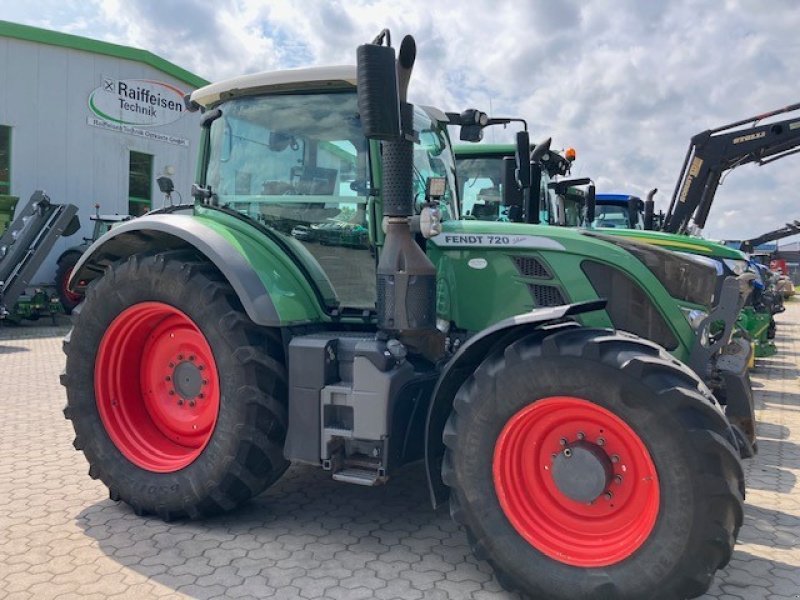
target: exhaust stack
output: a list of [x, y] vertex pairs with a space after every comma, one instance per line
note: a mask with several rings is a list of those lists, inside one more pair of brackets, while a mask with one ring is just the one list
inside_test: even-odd
[[436, 269], [415, 240], [410, 227], [410, 218], [413, 214], [413, 145], [417, 134], [413, 130], [413, 105], [407, 102], [407, 90], [416, 56], [416, 45], [413, 37], [407, 36], [402, 40], [398, 60], [391, 45], [388, 30], [384, 30], [372, 43], [360, 46], [357, 51], [357, 77], [359, 110], [365, 134], [368, 138], [382, 140], [382, 193], [386, 232], [377, 270], [377, 301], [378, 327], [385, 333], [428, 355], [437, 353], [424, 350], [429, 347], [432, 334], [437, 336], [435, 303], [436, 297]]

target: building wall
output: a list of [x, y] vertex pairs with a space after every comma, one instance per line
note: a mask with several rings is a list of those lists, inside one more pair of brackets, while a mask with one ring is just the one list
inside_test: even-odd
[[89, 217], [98, 203], [101, 213], [128, 214], [128, 194], [129, 154], [131, 150], [153, 155], [153, 208], [161, 207], [163, 200], [155, 181], [167, 165], [174, 166], [173, 182], [185, 201], [190, 201], [189, 192], [194, 176], [195, 162], [200, 134], [199, 113], [184, 112], [178, 120], [161, 126], [140, 128], [188, 140], [188, 147], [91, 126], [86, 119], [95, 116], [89, 108], [90, 93], [103, 84], [103, 79], [148, 79], [166, 83], [188, 92], [194, 88], [144, 63], [0, 36], [0, 125], [12, 126], [11, 153], [11, 195], [20, 196], [20, 208], [36, 189], [44, 189], [55, 203], [75, 203], [79, 208], [82, 231], [68, 238], [61, 238], [35, 278], [36, 283], [52, 283], [57, 258], [66, 248], [80, 243], [82, 235], [90, 235], [92, 227]]

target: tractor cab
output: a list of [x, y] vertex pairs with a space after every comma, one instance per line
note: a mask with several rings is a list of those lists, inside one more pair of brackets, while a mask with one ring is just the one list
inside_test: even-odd
[[[457, 164], [459, 200], [462, 218], [469, 220], [492, 221], [514, 221], [514, 216], [503, 197], [505, 158], [514, 155], [514, 146], [509, 144], [456, 145], [454, 149]], [[537, 195], [539, 200], [539, 222], [577, 227], [581, 223], [580, 206], [567, 192], [567, 188], [557, 192], [555, 184], [570, 171], [572, 159], [551, 150], [537, 162], [542, 174], [531, 193]], [[576, 188], [569, 187], [569, 192], [574, 193]], [[531, 144], [530, 151], [534, 150], [536, 146]]]
[[600, 228], [644, 229], [644, 203], [640, 198], [624, 194], [597, 194], [594, 226]]
[[[333, 67], [326, 69], [304, 69], [292, 73], [301, 89], [284, 93], [275, 74], [251, 76], [224, 91], [210, 86], [194, 94], [191, 100], [204, 106], [204, 146], [196, 195], [206, 194], [205, 203], [235, 211], [266, 229], [286, 251], [310, 273], [322, 293], [327, 306], [338, 311], [367, 311], [374, 308], [376, 295], [376, 247], [383, 245], [382, 212], [376, 197], [381, 184], [379, 145], [365, 138], [358, 114], [354, 67]], [[444, 193], [435, 200], [441, 220], [458, 215], [455, 199], [455, 169], [446, 129], [432, 109], [416, 107], [413, 114], [413, 126], [419, 138], [413, 153], [413, 188], [415, 213], [419, 213], [425, 205], [428, 178], [444, 179]]]

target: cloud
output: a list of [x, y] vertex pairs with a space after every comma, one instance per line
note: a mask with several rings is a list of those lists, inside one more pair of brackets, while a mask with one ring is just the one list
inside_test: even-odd
[[[669, 202], [690, 137], [700, 131], [798, 101], [796, 82], [800, 79], [800, 12], [791, 0], [772, 1], [767, 7], [757, 0], [642, 2], [638, 0], [603, 0], [591, 2], [535, 0], [527, 2], [476, 0], [402, 3], [373, 0], [291, 1], [219, 0], [212, 4], [199, 0], [97, 0], [69, 3], [47, 0], [35, 6], [20, 2], [0, 12], [3, 18], [145, 48], [206, 78], [216, 80], [249, 72], [307, 65], [353, 63], [356, 44], [370, 40], [383, 26], [391, 27], [397, 45], [402, 34], [413, 33], [418, 41], [418, 61], [410, 90], [417, 101], [455, 111], [474, 106], [501, 115], [527, 117], [535, 140], [552, 136], [554, 148], [573, 146], [579, 151], [574, 174], [594, 177], [601, 191], [643, 193], [656, 186], [662, 208]], [[764, 167], [745, 166], [731, 174], [720, 189], [705, 231], [710, 237], [751, 237], [800, 216], [795, 169], [798, 156]], [[488, 140], [511, 140], [512, 130], [487, 133]]]

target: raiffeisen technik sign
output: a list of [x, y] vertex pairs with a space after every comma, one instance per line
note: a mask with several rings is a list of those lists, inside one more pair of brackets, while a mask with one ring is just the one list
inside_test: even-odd
[[128, 79], [120, 80], [104, 77], [101, 86], [92, 91], [89, 97], [89, 109], [100, 118], [115, 124], [148, 127], [160, 126], [174, 122], [183, 115], [184, 107], [183, 97], [184, 92], [169, 84], [153, 80], [139, 79]]

